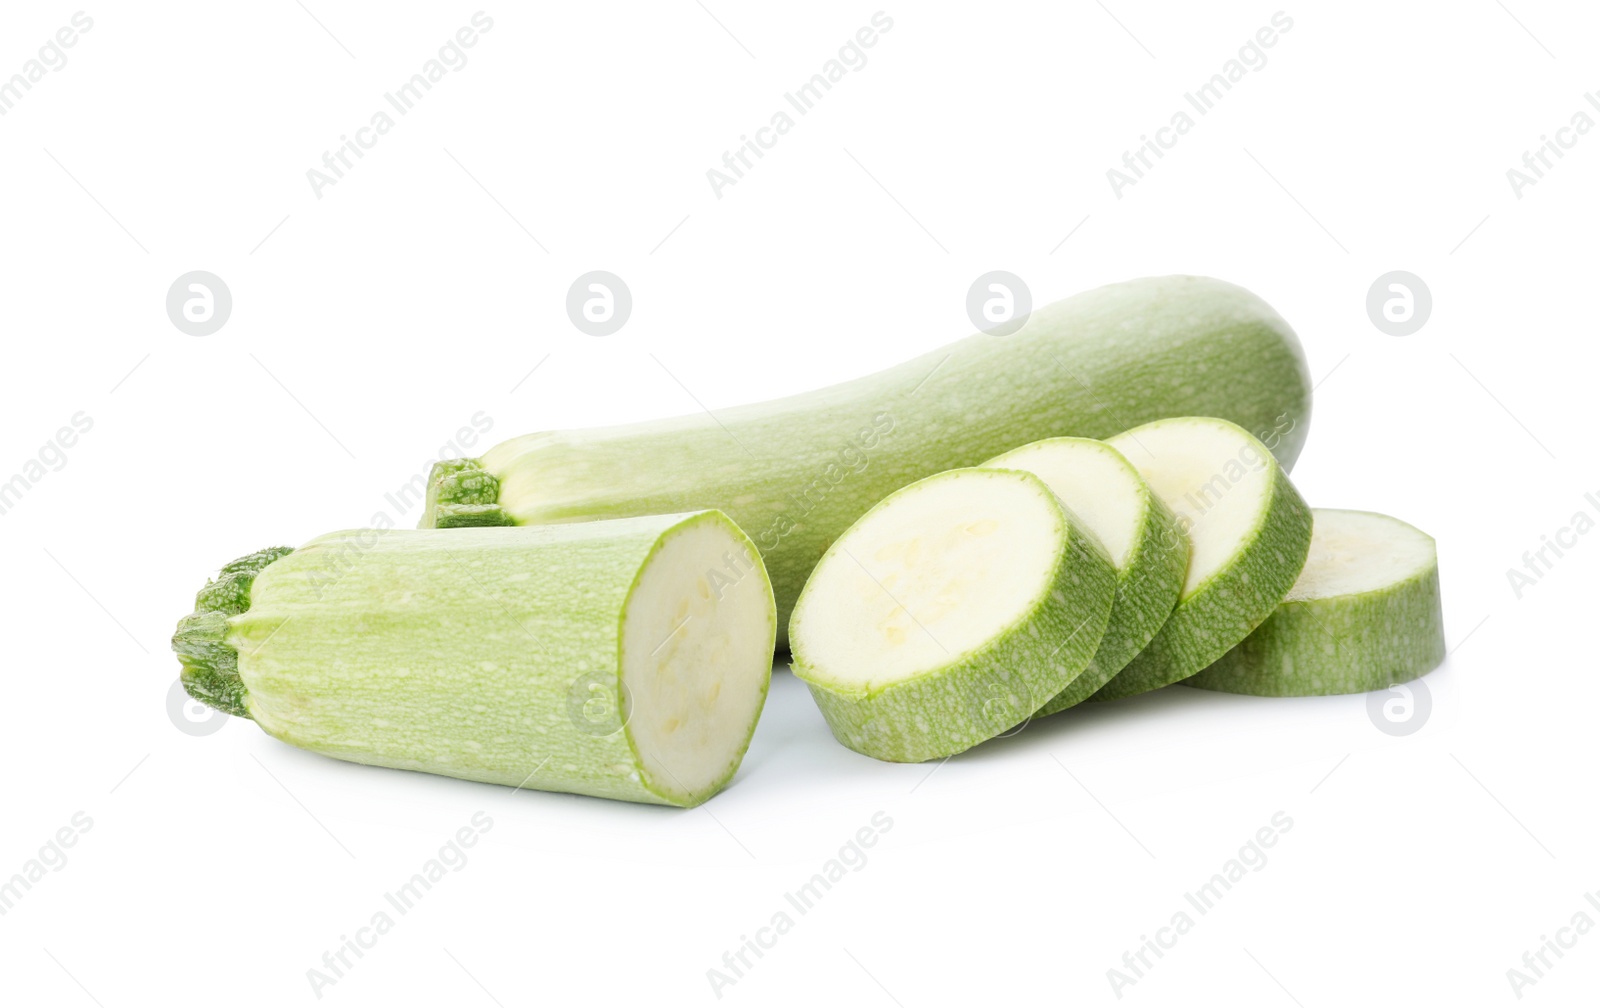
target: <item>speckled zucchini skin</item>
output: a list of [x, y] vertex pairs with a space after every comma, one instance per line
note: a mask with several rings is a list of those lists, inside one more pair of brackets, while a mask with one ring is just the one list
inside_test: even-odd
[[1035, 717], [1045, 717], [1079, 704], [1094, 694], [1141, 653], [1169, 618], [1181, 591], [1189, 553], [1189, 542], [1171, 510], [1147, 489], [1149, 508], [1142, 535], [1127, 566], [1118, 573], [1116, 594], [1105, 634], [1094, 657], [1085, 671], [1035, 713]]
[[[1049, 439], [1084, 442], [1117, 459], [1137, 482], [1142, 513], [1139, 533], [1118, 573], [1116, 594], [1103, 638], [1091, 662], [1068, 686], [1033, 713], [1032, 717], [1045, 717], [1085, 701], [1141, 652], [1169, 617], [1181, 591], [1187, 568], [1189, 541], [1171, 509], [1145, 484], [1131, 465], [1110, 445], [1085, 439]], [[986, 467], [1007, 467], [1014, 453], [1007, 453], [985, 463]]]
[[[626, 709], [621, 684], [622, 628], [632, 590], [650, 558], [673, 531], [705, 520], [724, 524], [756, 560], [755, 548], [723, 514], [704, 512], [534, 528], [467, 528], [448, 530], [356, 530], [333, 533], [250, 566], [253, 582], [243, 596], [230, 587], [225, 608], [210, 605], [227, 577], [200, 594], [206, 611], [186, 618], [178, 634], [187, 641], [199, 628], [212, 635], [211, 654], [229, 653], [236, 674], [221, 688], [222, 709], [252, 717], [270, 736], [339, 759], [520, 787], [671, 805], [697, 805], [727, 784], [744, 756], [742, 746], [718, 781], [691, 794], [650, 782], [624, 719], [597, 727], [580, 710], [595, 688], [609, 692], [612, 713]], [[185, 681], [211, 683], [187, 649]], [[751, 573], [770, 600], [770, 588], [757, 562]], [[760, 709], [758, 704], [744, 735], [746, 747]], [[208, 703], [214, 691], [189, 689]]]

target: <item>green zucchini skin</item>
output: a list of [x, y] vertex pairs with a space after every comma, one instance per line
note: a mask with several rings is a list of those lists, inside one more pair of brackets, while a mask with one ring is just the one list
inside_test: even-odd
[[1167, 506], [1151, 494], [1151, 514], [1131, 564], [1119, 573], [1113, 609], [1117, 627], [1109, 627], [1094, 657], [1084, 673], [1034, 713], [1033, 718], [1047, 717], [1087, 700], [1137, 657], [1165, 624], [1182, 585], [1189, 549], [1188, 538]]
[[[697, 805], [726, 785], [738, 768], [766, 695], [776, 623], [770, 587], [752, 544], [724, 515], [704, 512], [535, 528], [471, 528], [452, 530], [356, 530], [332, 533], [276, 557], [255, 571], [245, 607], [225, 616], [224, 646], [236, 656], [237, 688], [226, 696], [268, 734], [289, 744], [340, 759], [519, 787], [680, 806]], [[752, 565], [733, 590], [763, 592], [768, 625], [757, 700], [738, 751], [715, 782], [686, 792], [652, 777], [623, 717], [597, 728], [576, 713], [596, 688], [608, 697], [608, 712], [629, 709], [622, 683], [624, 626], [633, 594], [652, 556], [676, 533], [708, 521], [724, 525]], [[210, 628], [215, 615], [195, 621]]]
[[[476, 462], [498, 484], [492, 501], [480, 485], [464, 504], [497, 506], [506, 521], [528, 525], [710, 508], [721, 509], [746, 530], [761, 552], [773, 582], [782, 628], [809, 573], [834, 539], [878, 501], [902, 486], [946, 469], [979, 465], [997, 454], [1045, 437], [1069, 435], [1102, 438], [1158, 418], [1192, 415], [1228, 418], [1267, 442], [1285, 468], [1297, 457], [1310, 425], [1311, 384], [1299, 342], [1288, 324], [1259, 297], [1235, 285], [1203, 277], [1175, 276], [1114, 283], [1035, 310], [1022, 330], [1010, 336], [974, 335], [887, 370], [815, 392], [764, 403], [627, 426], [535, 433], [503, 442]], [[459, 495], [452, 486], [443, 496], [453, 503], [427, 509], [423, 525], [454, 523]], [[460, 482], [454, 462], [441, 470], [439, 480]]]

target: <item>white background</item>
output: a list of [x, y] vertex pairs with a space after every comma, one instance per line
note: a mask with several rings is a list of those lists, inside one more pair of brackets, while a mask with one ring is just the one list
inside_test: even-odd
[[[1277, 5], [1084, 3], [886, 6], [894, 28], [744, 179], [715, 197], [705, 173], [872, 18], [874, 4], [739, 5], [728, 0], [487, 8], [494, 28], [344, 179], [316, 196], [305, 174], [471, 19], [476, 5], [279, 2], [246, 5], [126, 3], [85, 10], [94, 26], [1, 120], [1, 481], [21, 469], [77, 410], [94, 428], [0, 520], [6, 655], [0, 723], [0, 878], [19, 870], [78, 811], [93, 820], [67, 858], [0, 918], [0, 966], [8, 1003], [313, 1004], [310, 970], [480, 809], [494, 821], [470, 857], [321, 997], [326, 1003], [716, 1003], [708, 974], [879, 811], [893, 820], [868, 857], [730, 988], [727, 1004], [1116, 1003], [1107, 974], [1280, 810], [1294, 823], [1253, 872], [1120, 999], [1145, 1005], [1513, 1004], [1507, 970], [1573, 918], [1600, 883], [1594, 789], [1596, 535], [1585, 537], [1519, 600], [1505, 574], [1600, 491], [1592, 440], [1597, 130], [1518, 198], [1505, 173], [1586, 105], [1600, 16], [1548, 0], [1286, 6], [1294, 28], [1141, 182], [1115, 196], [1105, 174], [1271, 19]], [[1438, 537], [1451, 657], [1425, 681], [1433, 711], [1419, 732], [1397, 739], [1375, 728], [1364, 696], [1270, 701], [1180, 689], [1071, 712], [934, 768], [882, 764], [839, 747], [799, 683], [782, 671], [736, 784], [702, 809], [678, 811], [498, 788], [340, 763], [284, 747], [243, 721], [201, 738], [176, 729], [165, 706], [177, 669], [165, 641], [209, 572], [248, 550], [366, 523], [407, 480], [480, 409], [502, 436], [754, 402], [870, 372], [967, 334], [966, 287], [992, 268], [1022, 275], [1040, 304], [1107, 282], [1170, 271], [1215, 275], [1257, 290], [1298, 328], [1318, 387], [1310, 440], [1293, 477], [1312, 504], [1388, 511]], [[567, 285], [593, 268], [626, 278], [635, 313], [615, 336], [582, 336], [563, 311]], [[172, 280], [195, 268], [219, 274], [233, 291], [232, 318], [206, 338], [179, 333], [163, 309]], [[1426, 280], [1435, 308], [1416, 335], [1384, 336], [1364, 309], [1373, 279], [1400, 268]], [[0, 78], [18, 71], [78, 8], [37, 2], [0, 13]], [[1573, 1004], [1600, 981], [1600, 936], [1589, 934], [1522, 996], [1528, 1004]]]

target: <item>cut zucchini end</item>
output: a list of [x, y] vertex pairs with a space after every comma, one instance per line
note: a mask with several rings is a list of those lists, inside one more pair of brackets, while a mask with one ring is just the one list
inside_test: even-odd
[[1185, 680], [1211, 665], [1273, 615], [1302, 569], [1312, 535], [1312, 513], [1268, 448], [1242, 427], [1214, 417], [1184, 417], [1153, 421], [1110, 439], [1173, 512], [1191, 542], [1182, 591], [1169, 618], [1144, 649], [1090, 699], [1098, 701], [1120, 699]]
[[816, 686], [846, 694], [872, 696], [898, 683], [929, 674], [978, 649], [1011, 626], [1047, 594], [1068, 537], [1060, 504], [1038, 478], [1017, 469], [959, 469], [926, 478], [891, 494], [845, 533], [826, 553], [802, 591], [791, 620], [790, 634], [797, 674]]
[[1251, 433], [1230, 421], [1209, 417], [1186, 417], [1156, 421], [1116, 436], [1110, 441], [1137, 468], [1154, 493], [1168, 505], [1191, 538], [1191, 550], [1181, 597], [1187, 600], [1236, 557], [1260, 527], [1277, 491], [1276, 476], [1282, 471], [1271, 454]]
[[916, 763], [958, 753], [1014, 727], [1088, 668], [1105, 629], [1116, 590], [1116, 572], [1099, 540], [1083, 528], [1040, 478], [1019, 469], [972, 468], [947, 471], [912, 484], [882, 500], [832, 545], [799, 596], [790, 628], [795, 675], [807, 684], [835, 737], [847, 747], [879, 760]]
[[208, 582], [196, 595], [195, 610], [180, 621], [170, 643], [182, 666], [181, 679], [187, 692], [195, 699], [225, 713], [248, 718], [247, 692], [238, 672], [238, 653], [226, 640], [229, 617], [241, 614], [249, 608], [251, 588], [257, 575], [270, 564], [292, 552], [292, 547], [283, 546], [263, 550], [241, 557], [222, 567], [217, 578]]
[[1318, 508], [1312, 510], [1313, 524], [1311, 546], [1305, 566], [1284, 601], [1312, 601], [1377, 591], [1421, 577], [1438, 568], [1435, 539], [1406, 522], [1380, 513], [1354, 510]]
[[1104, 546], [1114, 566], [1121, 570], [1127, 566], [1143, 526], [1149, 493], [1136, 469], [1110, 443], [1082, 437], [1055, 437], [1032, 442], [984, 462], [983, 467], [1025, 470], [1036, 475], [1063, 501]]
[[642, 768], [645, 786], [673, 805], [697, 805], [720, 791], [734, 776], [752, 737], [769, 686], [777, 624], [774, 595], [756, 547], [733, 522], [717, 510], [698, 513], [665, 531], [636, 577], [621, 615], [620, 680], [627, 737]]

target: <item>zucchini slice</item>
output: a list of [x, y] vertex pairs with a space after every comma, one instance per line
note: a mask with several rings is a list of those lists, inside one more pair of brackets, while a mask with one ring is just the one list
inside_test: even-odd
[[1036, 476], [1019, 470], [957, 469], [921, 480], [887, 497], [852, 526], [824, 555], [796, 604], [790, 628], [794, 673], [808, 685], [835, 736], [850, 749], [887, 761], [915, 762], [959, 753], [1016, 725], [1082, 673], [1098, 648], [1115, 595], [1116, 573], [1104, 549]]
[[1382, 689], [1423, 676], [1441, 663], [1446, 653], [1436, 548], [1433, 539], [1400, 519], [1364, 511], [1313, 509], [1314, 527], [1309, 557], [1294, 587], [1269, 619], [1223, 657], [1184, 684], [1205, 689], [1263, 696], [1301, 696], [1355, 693]]

